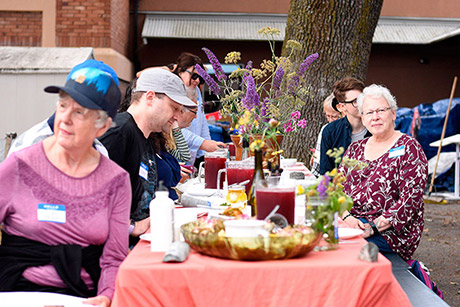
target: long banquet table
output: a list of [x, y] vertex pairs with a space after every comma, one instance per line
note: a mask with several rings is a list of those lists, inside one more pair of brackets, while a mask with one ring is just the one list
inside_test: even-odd
[[116, 286], [112, 307], [141, 306], [296, 306], [410, 306], [409, 300], [392, 273], [391, 263], [380, 254], [377, 262], [373, 263], [365, 262], [358, 259], [359, 250], [367, 242], [359, 237], [339, 244], [339, 249], [332, 251], [312, 252], [302, 258], [271, 261], [236, 261], [209, 257], [192, 251], [184, 263], [162, 263], [163, 253], [152, 253], [148, 242], [140, 241], [127, 257], [120, 267], [117, 277]]

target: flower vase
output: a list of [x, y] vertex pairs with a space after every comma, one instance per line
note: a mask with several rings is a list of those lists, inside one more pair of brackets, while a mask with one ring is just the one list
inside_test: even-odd
[[[281, 148], [281, 144], [283, 140], [284, 136], [280, 134], [276, 135], [276, 140], [272, 139], [273, 138], [267, 139], [265, 139], [265, 145], [263, 149], [264, 153], [264, 157], [263, 160], [265, 161], [270, 160], [272, 163], [272, 165], [280, 165], [280, 154], [279, 152]], [[249, 141], [250, 145], [254, 140], [261, 140], [262, 138], [262, 134], [257, 134], [253, 136], [249, 136]], [[269, 154], [271, 155], [267, 155], [267, 153], [273, 153], [273, 152], [277, 153], [275, 155]], [[255, 153], [251, 153], [252, 156]]]
[[242, 140], [241, 135], [235, 134], [231, 134], [230, 136], [232, 141], [235, 146], [235, 159], [238, 161], [242, 160], [241, 159], [243, 149], [242, 146]]
[[330, 201], [331, 201], [328, 197], [312, 196], [308, 196], [306, 206], [306, 225], [312, 227], [316, 231], [323, 234], [323, 241], [314, 249], [321, 251], [334, 250], [338, 248], [338, 212], [333, 210]]

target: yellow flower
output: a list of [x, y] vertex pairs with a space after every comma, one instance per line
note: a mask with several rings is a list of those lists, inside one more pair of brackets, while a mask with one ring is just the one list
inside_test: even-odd
[[241, 53], [236, 51], [232, 51], [227, 54], [225, 58], [225, 62], [226, 64], [230, 64], [234, 63], [234, 64], [238, 63], [241, 59]]
[[269, 27], [265, 27], [258, 30], [259, 35], [260, 34], [262, 34], [262, 36], [277, 35], [281, 34], [280, 33], [280, 30], [276, 28]]
[[246, 110], [243, 115], [239, 120], [238, 123], [241, 127], [241, 125], [246, 125], [250, 123], [251, 117], [251, 112], [247, 110]]
[[237, 69], [231, 73], [229, 77], [230, 79], [239, 77], [243, 77], [245, 75], [243, 74], [249, 73], [249, 70], [245, 69], [241, 69], [239, 68]]
[[261, 140], [257, 140], [253, 141], [250, 145], [250, 147], [249, 147], [251, 151], [260, 150], [265, 146], [265, 143]]
[[302, 185], [297, 185], [296, 188], [296, 194], [299, 195], [304, 194], [305, 192], [305, 190]]
[[262, 63], [260, 64], [261, 68], [269, 72], [273, 72], [276, 67], [276, 66], [272, 61], [264, 59]]
[[286, 46], [288, 49], [297, 50], [301, 50], [302, 48], [302, 44], [300, 42], [293, 40], [288, 40]]
[[340, 204], [345, 202], [346, 198], [343, 196], [342, 196], [338, 198], [338, 201]]
[[266, 76], [266, 71], [264, 70], [259, 69], [255, 68], [253, 68], [251, 72], [251, 73], [256, 80], [260, 79]]

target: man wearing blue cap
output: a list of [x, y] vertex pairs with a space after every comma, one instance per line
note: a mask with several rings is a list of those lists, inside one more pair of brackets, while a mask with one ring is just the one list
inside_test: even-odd
[[[35, 125], [23, 133], [18, 137], [14, 141], [9, 150], [8, 155], [14, 152], [27, 147], [33, 144], [37, 143], [53, 134], [55, 115], [54, 113], [52, 116], [45, 120]], [[88, 68], [90, 67], [98, 69], [105, 72], [109, 74], [117, 86], [119, 86], [119, 80], [115, 72], [112, 68], [100, 61], [90, 59], [83, 62], [73, 67], [72, 72], [76, 71], [84, 67]], [[94, 143], [94, 147], [103, 155], [108, 156], [107, 151], [100, 141], [96, 139]]]
[[[149, 203], [155, 196], [155, 189], [158, 185], [158, 172], [155, 158], [156, 154], [153, 143], [149, 138], [150, 134], [163, 131], [169, 132], [173, 123], [175, 123], [181, 115], [183, 106], [195, 108], [196, 104], [187, 97], [184, 83], [178, 76], [166, 70], [159, 68], [153, 68], [142, 72], [137, 80], [136, 87], [132, 96], [131, 103], [127, 111], [119, 114], [115, 120], [116, 126], [108, 130], [106, 134], [99, 138], [109, 152], [109, 157], [127, 171], [130, 175], [132, 191], [131, 222], [131, 236], [136, 237], [144, 233], [150, 225], [149, 216]], [[131, 244], [135, 244], [136, 240], [131, 240]]]

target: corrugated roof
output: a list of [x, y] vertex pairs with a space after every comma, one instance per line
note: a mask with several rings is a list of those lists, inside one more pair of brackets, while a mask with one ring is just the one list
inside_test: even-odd
[[460, 34], [460, 19], [407, 18], [399, 17], [381, 17], [376, 28], [373, 39], [373, 43], [413, 44], [427, 44], [443, 40]]
[[33, 47], [0, 47], [0, 73], [67, 73], [77, 64], [89, 59], [94, 59], [93, 49], [88, 47], [82, 48], [55, 48]]
[[[267, 26], [276, 28], [281, 30], [280, 35], [276, 37], [277, 41], [283, 41], [286, 26], [287, 14], [259, 14], [210, 13], [148, 12], [145, 21], [142, 33], [142, 38], [170, 38], [193, 39], [222, 40], [266, 40], [256, 32], [260, 29]], [[460, 19], [417, 18], [401, 17], [380, 17], [373, 39], [373, 43], [402, 44], [427, 44], [442, 40], [460, 34]]]
[[147, 15], [145, 21], [142, 33], [142, 37], [147, 38], [175, 38], [198, 39], [221, 40], [248, 40], [255, 41], [262, 40], [267, 40], [256, 32], [261, 28], [266, 27], [273, 27], [281, 30], [280, 37], [284, 35], [287, 17], [286, 15], [258, 15], [236, 14], [207, 14], [197, 13], [181, 14], [153, 13]]

